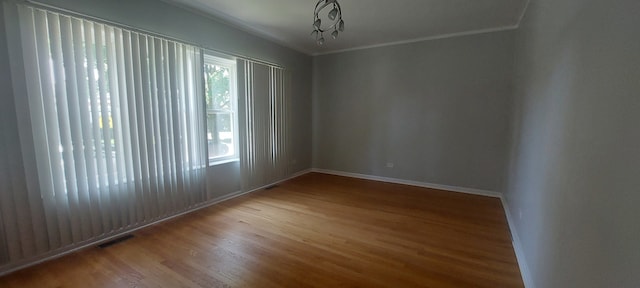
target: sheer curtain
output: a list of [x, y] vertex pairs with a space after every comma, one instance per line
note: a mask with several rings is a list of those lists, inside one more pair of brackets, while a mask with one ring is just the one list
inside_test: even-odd
[[248, 191], [259, 188], [284, 179], [289, 176], [290, 155], [289, 150], [289, 97], [287, 92], [290, 78], [284, 69], [247, 60], [239, 60], [239, 73], [244, 82], [239, 87], [241, 97], [240, 101], [241, 107], [245, 107], [240, 114], [240, 121], [241, 127], [245, 127], [241, 137], [241, 169], [243, 190]]
[[[26, 97], [29, 109], [19, 113], [29, 113], [34, 144], [34, 153], [38, 172], [26, 175], [27, 183], [34, 183], [26, 191], [2, 186], [0, 228], [4, 229], [0, 250], [5, 252], [5, 260], [16, 261], [85, 241], [89, 241], [180, 212], [206, 201], [205, 181], [207, 164], [204, 99], [202, 91], [202, 51], [197, 47], [100, 23], [27, 6], [18, 5], [27, 94], [15, 97]], [[10, 173], [2, 173], [2, 178], [10, 177]], [[11, 179], [2, 179], [2, 183], [10, 183]]]

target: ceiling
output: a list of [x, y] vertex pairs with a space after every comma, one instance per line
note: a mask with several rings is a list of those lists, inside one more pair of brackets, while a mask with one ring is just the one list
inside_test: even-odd
[[490, 31], [516, 28], [526, 8], [528, 0], [353, 0], [339, 0], [345, 24], [345, 30], [337, 40], [331, 39], [330, 35], [325, 35], [326, 43], [322, 46], [318, 46], [310, 35], [313, 21], [313, 10], [318, 0], [168, 0], [174, 3], [209, 14], [230, 24], [272, 40], [305, 53], [313, 55], [397, 43], [408, 42]]

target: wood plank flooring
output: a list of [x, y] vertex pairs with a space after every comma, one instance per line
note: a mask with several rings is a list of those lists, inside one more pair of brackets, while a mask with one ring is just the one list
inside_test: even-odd
[[252, 193], [134, 233], [135, 238], [104, 248], [92, 248], [8, 275], [0, 279], [0, 287], [393, 287], [523, 287], [502, 206], [499, 199], [314, 173], [310, 173], [283, 183], [275, 188]]

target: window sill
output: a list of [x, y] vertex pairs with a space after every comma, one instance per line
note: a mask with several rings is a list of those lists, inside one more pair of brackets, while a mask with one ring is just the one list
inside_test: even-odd
[[219, 159], [210, 160], [209, 163], [209, 167], [219, 165], [235, 162], [239, 162], [239, 158], [232, 158], [230, 159], [223, 159], [217, 160]]

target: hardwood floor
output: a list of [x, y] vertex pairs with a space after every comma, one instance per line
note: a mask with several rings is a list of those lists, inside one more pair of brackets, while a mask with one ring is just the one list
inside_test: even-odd
[[14, 273], [0, 279], [0, 287], [523, 287], [502, 206], [499, 199], [313, 173], [280, 184], [277, 188], [252, 193], [134, 233], [135, 238], [104, 248], [92, 248]]

